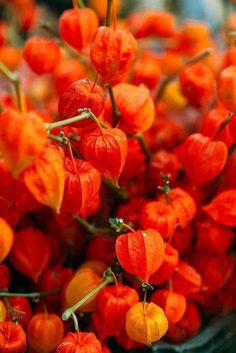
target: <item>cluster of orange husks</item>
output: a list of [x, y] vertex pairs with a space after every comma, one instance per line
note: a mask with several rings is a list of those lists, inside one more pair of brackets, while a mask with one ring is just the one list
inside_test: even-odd
[[[126, 350], [152, 344], [161, 338], [177, 343], [182, 342], [197, 334], [205, 316], [216, 316], [236, 308], [236, 284], [234, 243], [236, 222], [236, 49], [228, 27], [224, 32], [226, 47], [222, 53], [218, 48], [206, 23], [190, 21], [178, 26], [174, 14], [154, 10], [132, 13], [128, 18], [116, 19], [122, 2], [116, 0], [89, 0], [86, 8], [81, 0], [73, 0], [73, 7], [63, 12], [59, 18], [57, 35], [47, 23], [41, 35], [32, 35], [40, 14], [34, 0], [0, 0], [1, 5], [14, 15], [13, 28], [5, 19], [0, 22], [0, 302], [0, 353], [7, 353], [59, 353], [110, 353], [107, 341], [110, 337]], [[20, 38], [16, 32], [29, 34], [22, 47], [13, 43]]]

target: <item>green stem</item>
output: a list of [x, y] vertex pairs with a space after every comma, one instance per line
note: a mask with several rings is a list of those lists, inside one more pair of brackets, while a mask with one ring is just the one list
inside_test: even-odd
[[79, 331], [79, 326], [77, 317], [74, 312], [71, 314], [72, 321], [73, 319], [74, 327], [75, 332]]
[[21, 81], [17, 73], [10, 71], [6, 65], [2, 62], [0, 60], [0, 72], [11, 82], [12, 82], [15, 88], [19, 110], [24, 113], [26, 112], [26, 104], [25, 97], [23, 93]]
[[95, 235], [96, 234], [111, 234], [112, 232], [113, 231], [109, 228], [96, 227], [91, 224], [85, 219], [80, 216], [76, 216], [75, 219], [87, 230], [91, 233]]
[[[69, 148], [67, 141], [68, 140], [63, 137], [51, 134], [48, 134], [47, 137], [53, 141], [54, 141], [62, 145], [67, 148]], [[71, 146], [72, 151], [74, 156], [77, 158], [82, 159], [82, 156], [77, 152], [73, 146]]]
[[108, 90], [112, 106], [113, 120], [113, 127], [115, 127], [117, 125], [119, 118], [120, 113], [117, 107], [114, 96], [113, 89], [111, 83], [109, 83], [108, 86]]
[[164, 193], [166, 200], [167, 205], [169, 205], [171, 204], [170, 199], [170, 195], [169, 195], [171, 191], [170, 184], [170, 180], [171, 174], [165, 174], [161, 172], [160, 175], [162, 179], [163, 183], [163, 186], [158, 186], [158, 189], [162, 192]]
[[16, 314], [19, 314], [24, 315], [25, 313], [26, 312], [14, 309], [8, 299], [9, 298], [3, 297], [3, 300], [7, 307], [9, 312], [9, 314], [13, 322], [18, 322], [18, 319]]
[[52, 123], [45, 123], [45, 126], [47, 130], [51, 130], [58, 127], [66, 126], [72, 124], [76, 122], [82, 121], [90, 118], [91, 117], [90, 112], [85, 112], [77, 116], [63, 120]]
[[97, 286], [86, 295], [83, 298], [73, 305], [65, 310], [62, 315], [62, 319], [64, 320], [68, 320], [76, 310], [80, 308], [83, 304], [85, 304], [87, 300], [88, 300], [95, 295], [103, 288], [108, 284], [111, 283], [113, 283], [114, 280], [113, 275], [107, 275], [99, 285]]
[[13, 293], [6, 291], [0, 291], [0, 297], [21, 297], [36, 298], [40, 298], [46, 296], [55, 294], [60, 293], [61, 289], [60, 288], [56, 288], [48, 291], [39, 292], [27, 293]]
[[229, 122], [232, 116], [232, 113], [230, 112], [229, 111], [226, 117], [219, 126], [213, 138], [216, 139], [219, 135], [222, 132]]
[[[161, 99], [166, 88], [168, 84], [172, 81], [178, 76], [179, 72], [179, 70], [177, 70], [165, 78], [162, 82], [159, 88], [157, 93], [156, 98], [157, 101]], [[208, 56], [212, 53], [212, 49], [210, 48], [202, 51], [196, 55], [185, 61], [184, 66], [188, 66], [198, 62], [202, 60]]]
[[105, 26], [109, 27], [111, 23], [111, 16], [112, 8], [113, 0], [107, 0], [107, 6], [106, 15]]
[[123, 188], [118, 188], [112, 183], [108, 180], [103, 178], [102, 181], [105, 186], [111, 190], [114, 196], [123, 201], [127, 201], [129, 198], [129, 196], [127, 190]]
[[99, 122], [99, 124], [104, 128], [108, 128], [108, 126], [96, 118], [92, 112], [88, 109], [87, 110], [86, 108], [81, 110], [81, 114], [77, 116], [63, 120], [52, 123], [45, 123], [45, 126], [47, 130], [52, 130], [52, 129], [60, 127], [65, 126], [72, 124], [76, 122], [82, 121], [88, 119], [89, 119], [94, 122], [97, 123], [98, 120]]
[[152, 158], [152, 155], [150, 150], [148, 146], [147, 146], [142, 133], [138, 133], [135, 135], [134, 136], [138, 141], [141, 147], [146, 158], [146, 162], [148, 163]]
[[78, 6], [80, 8], [85, 8], [86, 7], [83, 1], [84, 0], [77, 0]]

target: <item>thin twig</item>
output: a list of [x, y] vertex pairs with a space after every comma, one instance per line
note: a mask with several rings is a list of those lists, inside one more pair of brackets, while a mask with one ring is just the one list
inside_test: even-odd
[[113, 127], [115, 127], [117, 125], [119, 118], [120, 113], [117, 107], [114, 96], [113, 89], [111, 83], [109, 83], [108, 86], [108, 90], [111, 102], [112, 107], [113, 121]]
[[76, 217], [75, 215], [75, 220], [76, 220], [87, 230], [91, 233], [94, 234], [112, 234], [112, 230], [109, 228], [96, 227], [91, 224], [85, 219], [82, 217], [78, 215]]

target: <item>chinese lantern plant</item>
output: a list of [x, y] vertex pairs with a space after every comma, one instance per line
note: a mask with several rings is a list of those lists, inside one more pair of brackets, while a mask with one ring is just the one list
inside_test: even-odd
[[[128, 18], [116, 19], [122, 0], [86, 1], [92, 8], [86, 7], [82, 0], [72, 0], [73, 7], [64, 11], [58, 21], [58, 36], [47, 23], [47, 35], [28, 37], [23, 44], [16, 47], [12, 33], [31, 28], [38, 7], [33, 0], [3, 0], [1, 6], [16, 13], [12, 25], [4, 18], [0, 25], [0, 257], [0, 353], [71, 353], [80, 352], [95, 353], [110, 352], [104, 340], [113, 339], [126, 350], [148, 346], [162, 339], [177, 343], [183, 342], [197, 334], [206, 316], [209, 323], [211, 315], [235, 308], [235, 289], [234, 242], [236, 222], [235, 143], [236, 139], [235, 98], [234, 88], [235, 70], [234, 49], [217, 50], [207, 24], [188, 21], [183, 25], [178, 24], [174, 15], [166, 11], [150, 10], [133, 13]], [[161, 54], [153, 49], [153, 38], [160, 38]]]

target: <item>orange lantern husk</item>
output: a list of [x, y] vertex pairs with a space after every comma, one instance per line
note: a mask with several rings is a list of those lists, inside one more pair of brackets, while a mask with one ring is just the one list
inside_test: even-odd
[[140, 302], [133, 305], [127, 313], [126, 318], [126, 331], [129, 337], [135, 341], [142, 343], [146, 345], [150, 345], [154, 342], [162, 338], [165, 334], [168, 328], [168, 321], [163, 311], [160, 307], [153, 303]]

